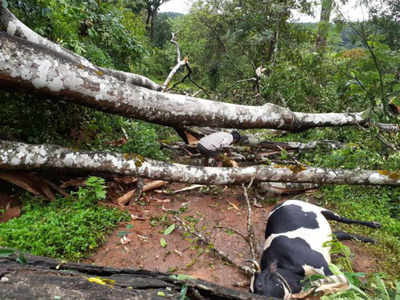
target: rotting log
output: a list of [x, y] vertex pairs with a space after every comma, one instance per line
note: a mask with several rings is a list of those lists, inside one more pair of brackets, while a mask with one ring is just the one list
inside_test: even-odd
[[6, 300], [17, 299], [105, 299], [109, 300], [132, 299], [155, 299], [180, 299], [181, 292], [187, 288], [186, 296], [191, 299], [227, 299], [236, 300], [264, 299], [263, 297], [241, 291], [223, 287], [206, 281], [169, 274], [144, 270], [126, 269], [117, 269], [106, 267], [74, 263], [64, 263], [56, 260], [43, 257], [24, 255], [23, 263], [18, 263], [16, 254], [5, 257], [0, 257], [0, 299]]
[[59, 170], [76, 170], [95, 173], [102, 172], [136, 176], [167, 181], [188, 183], [209, 184], [240, 184], [253, 180], [257, 182], [296, 182], [326, 184], [380, 185], [400, 186], [400, 173], [383, 170], [360, 170], [330, 169], [307, 167], [300, 165], [277, 165], [266, 166], [262, 165], [240, 168], [229, 168], [203, 167], [178, 164], [170, 164], [165, 162], [148, 159], [141, 156], [117, 153], [94, 151], [75, 151], [55, 145], [34, 145], [17, 142], [0, 141], [0, 170], [44, 170], [48, 169]]

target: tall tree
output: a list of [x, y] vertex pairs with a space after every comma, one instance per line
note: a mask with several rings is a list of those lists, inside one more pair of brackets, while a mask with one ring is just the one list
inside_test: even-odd
[[146, 20], [146, 26], [148, 30], [150, 37], [150, 38], [153, 42], [154, 37], [154, 33], [155, 21], [157, 17], [158, 13], [158, 11], [161, 5], [169, 1], [170, 0], [144, 0], [146, 12], [147, 13]]
[[334, 0], [321, 0], [321, 4], [320, 19], [318, 27], [318, 32], [316, 42], [316, 48], [321, 51], [323, 51], [326, 47], [328, 31], [329, 31], [329, 23], [334, 4]]
[[400, 26], [400, 1], [396, 0], [383, 0], [382, 3], [375, 5], [370, 5], [370, 14], [372, 17], [370, 21], [377, 29], [379, 33], [384, 40], [382, 40], [394, 50], [400, 49], [400, 40], [399, 36]]
[[[291, 15], [291, 9], [303, 9], [307, 5], [307, 1], [277, 0], [268, 1], [250, 0], [234, 0], [230, 1], [220, 0], [205, 0], [194, 3], [190, 16], [185, 17], [183, 22], [179, 23], [173, 30], [179, 33], [179, 39], [183, 49], [187, 49], [192, 62], [199, 65], [200, 71], [208, 77], [208, 83], [212, 90], [225, 94], [227, 89], [231, 89], [232, 82], [256, 76], [256, 69], [261, 65], [271, 65], [274, 58], [278, 56], [279, 42], [290, 37], [289, 33], [292, 26], [288, 21]], [[248, 97], [238, 100], [254, 104]], [[253, 93], [255, 90], [249, 85]]]

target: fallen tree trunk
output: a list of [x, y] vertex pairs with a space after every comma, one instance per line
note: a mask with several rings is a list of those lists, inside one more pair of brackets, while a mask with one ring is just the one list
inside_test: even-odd
[[143, 76], [134, 74], [101, 68], [95, 66], [85, 59], [40, 36], [28, 28], [6, 9], [0, 7], [0, 29], [6, 32], [0, 32], [0, 86], [37, 90], [37, 92], [89, 106], [107, 112], [160, 124], [174, 127], [188, 125], [206, 126], [226, 128], [275, 128], [293, 131], [300, 131], [315, 127], [352, 125], [365, 123], [368, 117], [366, 113], [325, 113], [317, 114], [293, 112], [288, 109], [272, 104], [268, 104], [261, 106], [246, 106], [217, 102], [181, 95], [157, 92], [161, 87]]
[[176, 182], [207, 184], [238, 184], [248, 182], [252, 180], [272, 182], [295, 182], [329, 184], [391, 185], [400, 187], [400, 176], [397, 172], [384, 171], [330, 169], [306, 167], [299, 165], [288, 165], [256, 166], [241, 168], [226, 168], [202, 167], [168, 163], [147, 159], [137, 155], [104, 152], [76, 151], [53, 145], [36, 145], [14, 142], [0, 141], [0, 170], [10, 169], [8, 170], [57, 169], [64, 169], [94, 172], [105, 172], [137, 176]]
[[192, 125], [217, 127], [254, 128], [275, 128], [296, 131], [322, 126], [338, 126], [360, 124], [366, 122], [367, 114], [359, 113], [324, 113], [318, 114], [293, 112], [288, 109], [272, 104], [268, 104], [261, 106], [245, 106], [200, 99], [182, 95], [163, 93], [127, 84], [116, 76], [79, 64], [53, 51], [19, 38], [13, 37], [5, 33], [0, 33], [0, 84], [4, 86], [27, 89], [33, 89], [46, 94], [75, 102], [107, 112], [160, 124], [172, 126]]
[[103, 68], [94, 65], [89, 61], [83, 57], [78, 55], [67, 49], [39, 35], [24, 24], [13, 14], [7, 9], [1, 6], [0, 7], [0, 32], [3, 26], [5, 32], [6, 32], [11, 36], [15, 36], [28, 41], [49, 50], [53, 51], [68, 60], [73, 62], [78, 65], [96, 70], [99, 73], [105, 73], [116, 77], [127, 84], [130, 84], [144, 87], [155, 90], [161, 90], [161, 86], [149, 79], [141, 75]]
[[225, 299], [238, 300], [263, 299], [263, 297], [245, 292], [222, 287], [206, 281], [188, 278], [184, 276], [133, 269], [118, 269], [84, 264], [64, 263], [48, 258], [26, 255], [22, 259], [22, 263], [17, 263], [18, 256], [14, 255], [7, 257], [0, 257], [0, 298], [5, 300], [12, 299], [107, 299], [111, 300], [128, 299], [180, 299], [185, 290], [187, 298], [194, 299]]

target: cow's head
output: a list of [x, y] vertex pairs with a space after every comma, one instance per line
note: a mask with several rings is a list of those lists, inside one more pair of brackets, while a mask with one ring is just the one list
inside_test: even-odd
[[253, 276], [251, 281], [250, 288], [251, 292], [269, 297], [272, 297], [282, 299], [289, 299], [291, 293], [291, 289], [285, 278], [278, 272], [276, 262], [272, 263], [267, 269], [261, 270], [257, 262], [252, 261], [255, 267]]

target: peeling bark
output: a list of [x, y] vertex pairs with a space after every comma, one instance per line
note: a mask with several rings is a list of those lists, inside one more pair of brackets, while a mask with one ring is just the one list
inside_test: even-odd
[[326, 184], [380, 185], [400, 186], [400, 173], [381, 170], [350, 170], [315, 168], [291, 165], [256, 166], [241, 168], [222, 168], [190, 166], [181, 164], [169, 164], [164, 162], [147, 159], [137, 155], [102, 152], [74, 151], [54, 145], [33, 145], [15, 142], [0, 141], [0, 170], [64, 169], [94, 172], [103, 172], [137, 176], [176, 182], [207, 184], [238, 184], [253, 181], [280, 182], [296, 182]]
[[190, 125], [230, 128], [273, 128], [294, 131], [300, 131], [315, 127], [352, 125], [365, 123], [367, 119], [367, 113], [322, 113], [318, 114], [293, 112], [288, 109], [269, 103], [262, 106], [245, 106], [227, 103], [216, 102], [182, 95], [162, 93], [126, 83], [124, 75], [129, 73], [114, 71], [104, 72], [100, 69], [82, 64], [78, 64], [75, 60], [43, 46], [0, 32], [0, 85], [8, 87], [12, 86], [24, 89], [33, 89], [39, 92], [58, 97], [98, 109], [107, 112], [169, 126], [176, 127]]

